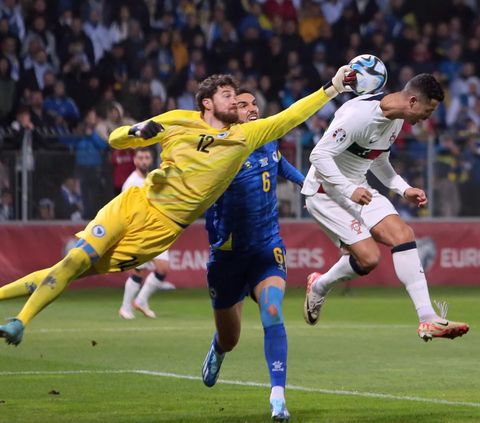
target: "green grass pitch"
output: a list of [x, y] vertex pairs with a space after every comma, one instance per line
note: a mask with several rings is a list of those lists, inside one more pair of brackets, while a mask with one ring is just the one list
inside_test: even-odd
[[[132, 322], [117, 317], [123, 293], [119, 290], [71, 290], [40, 314], [26, 330], [22, 344], [17, 348], [0, 343], [0, 423], [109, 422], [210, 422], [249, 423], [270, 421], [268, 375], [263, 353], [263, 333], [256, 304], [249, 300], [245, 302], [242, 334], [239, 345], [224, 361], [219, 383], [213, 388], [205, 388], [200, 380], [202, 364], [215, 330], [207, 290], [160, 292], [154, 295], [150, 305], [157, 313], [158, 319], [147, 319], [140, 315]], [[284, 313], [289, 343], [288, 383], [294, 387], [285, 391], [292, 423], [342, 422], [480, 422], [480, 311], [480, 288], [431, 288], [431, 298], [450, 302], [449, 318], [470, 323], [470, 334], [452, 341], [440, 339], [426, 344], [417, 337], [417, 318], [407, 294], [403, 289], [354, 289], [352, 297], [344, 297], [338, 289], [327, 298], [320, 323], [314, 327], [307, 326], [302, 318], [303, 289], [288, 289], [284, 305]], [[20, 299], [0, 303], [0, 318], [16, 315], [25, 301]]]

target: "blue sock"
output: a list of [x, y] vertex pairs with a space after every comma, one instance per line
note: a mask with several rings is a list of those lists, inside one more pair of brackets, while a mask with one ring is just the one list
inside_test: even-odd
[[283, 322], [278, 324], [264, 328], [264, 346], [265, 356], [269, 370], [272, 387], [277, 386], [285, 387], [286, 382], [287, 360], [288, 343], [285, 328]]
[[212, 342], [213, 346], [215, 352], [220, 355], [225, 353], [221, 347], [219, 345], [217, 341], [217, 331], [214, 335], [213, 340]]

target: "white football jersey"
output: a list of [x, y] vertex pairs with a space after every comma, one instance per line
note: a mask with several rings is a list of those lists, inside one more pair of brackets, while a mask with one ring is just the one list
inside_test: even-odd
[[390, 148], [401, 130], [403, 123], [401, 119], [391, 120], [385, 117], [380, 106], [380, 101], [387, 94], [382, 94], [360, 96], [346, 102], [335, 114], [334, 118], [321, 139], [311, 153], [310, 160], [312, 164], [305, 181], [302, 191], [303, 195], [313, 195], [318, 192], [321, 185], [326, 193], [332, 196], [340, 195], [349, 199], [355, 190], [359, 187], [369, 188], [366, 178], [366, 174], [369, 169], [374, 173], [383, 184], [401, 194], [410, 187], [394, 170], [389, 162]]
[[142, 187], [145, 181], [145, 177], [144, 179], [135, 169], [126, 180], [122, 187], [122, 192], [126, 191], [126, 190], [132, 186]]

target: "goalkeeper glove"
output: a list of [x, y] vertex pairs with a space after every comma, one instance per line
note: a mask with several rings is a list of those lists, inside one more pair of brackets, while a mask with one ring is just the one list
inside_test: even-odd
[[138, 138], [149, 139], [154, 137], [160, 132], [164, 132], [165, 128], [160, 124], [151, 120], [147, 122], [138, 123], [132, 126], [129, 131], [129, 136], [134, 136]]

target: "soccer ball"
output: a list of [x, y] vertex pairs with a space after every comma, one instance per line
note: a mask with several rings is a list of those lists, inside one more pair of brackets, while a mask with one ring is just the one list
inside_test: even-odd
[[373, 55], [367, 54], [362, 54], [351, 60], [349, 64], [356, 73], [357, 79], [353, 92], [357, 95], [372, 94], [380, 92], [383, 88], [387, 80], [387, 71], [385, 65], [380, 59]]

